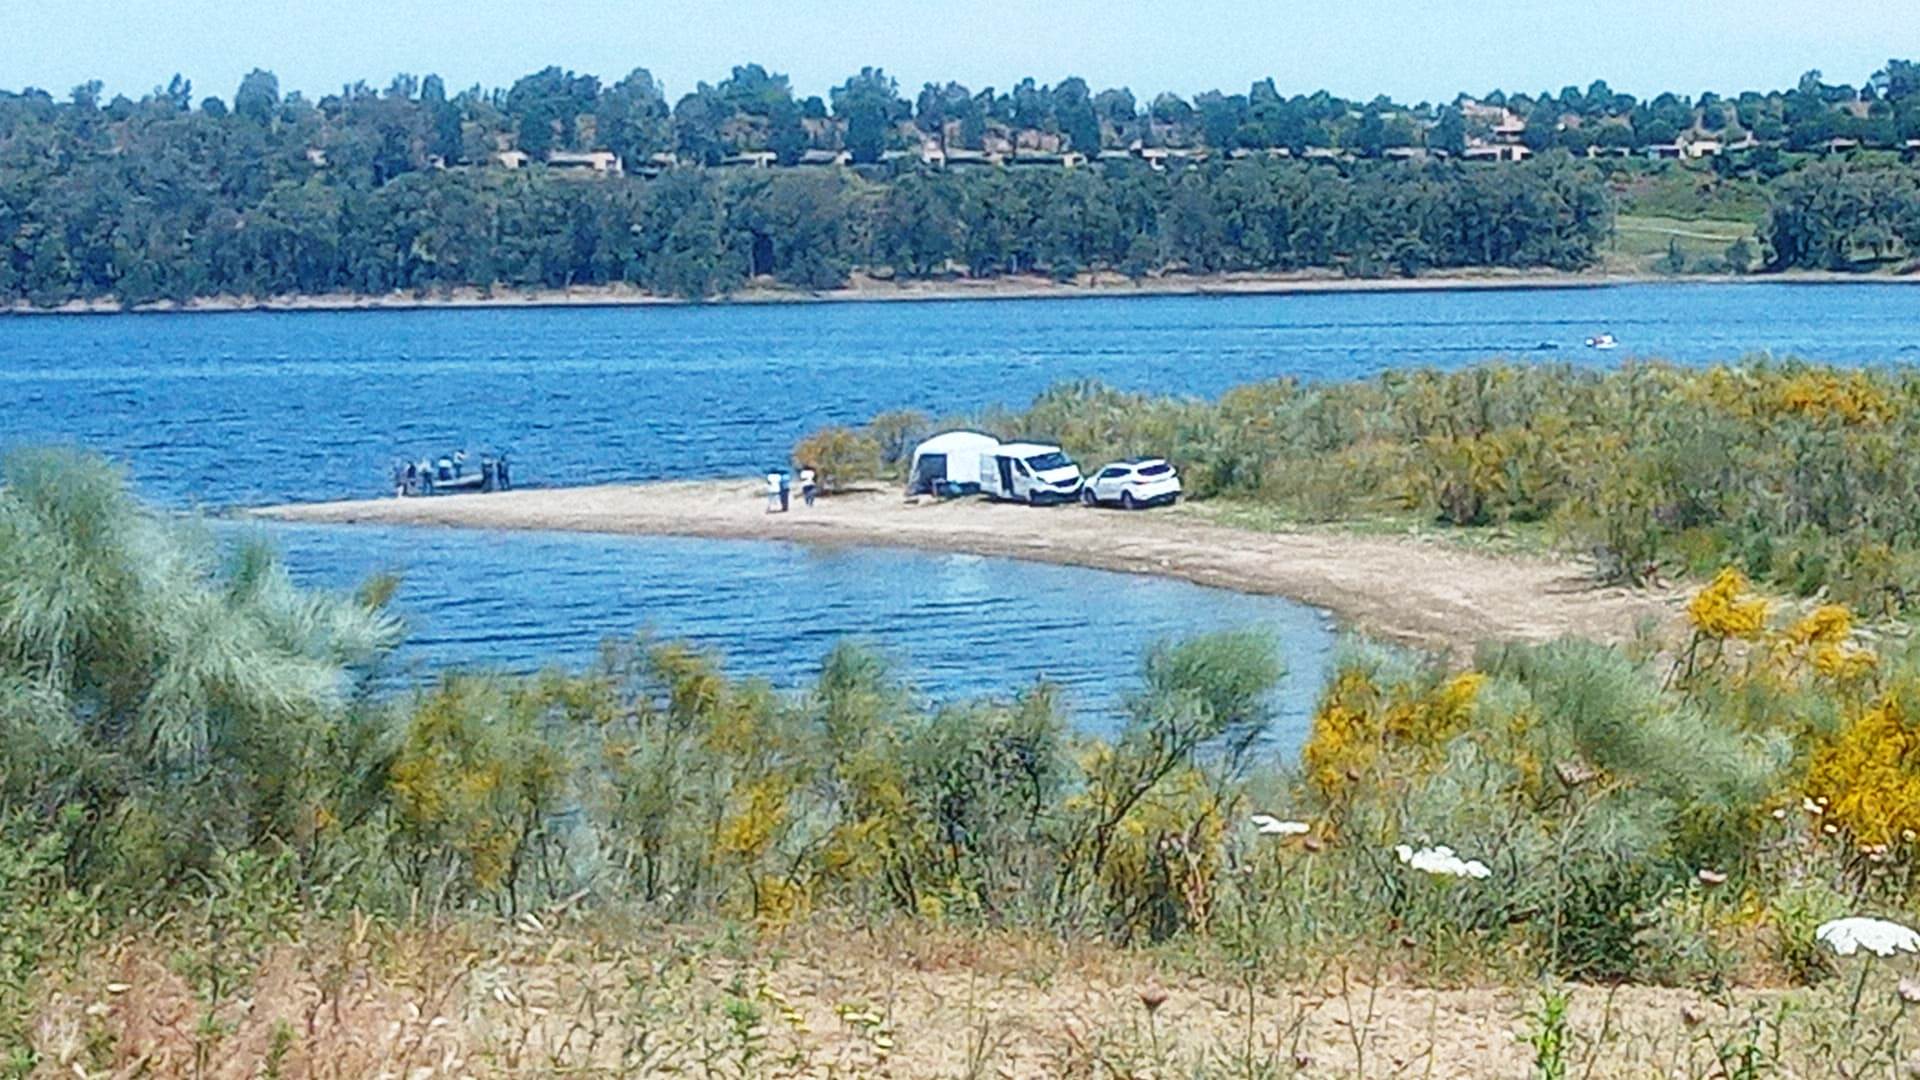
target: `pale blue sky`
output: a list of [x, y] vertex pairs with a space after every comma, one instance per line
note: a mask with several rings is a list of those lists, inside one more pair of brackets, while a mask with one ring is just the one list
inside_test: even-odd
[[1005, 88], [1024, 75], [1049, 83], [1077, 73], [1096, 87], [1127, 85], [1142, 99], [1159, 90], [1245, 89], [1255, 78], [1273, 75], [1283, 93], [1326, 88], [1353, 98], [1383, 92], [1408, 102], [1497, 87], [1535, 92], [1602, 78], [1630, 93], [1786, 87], [1808, 68], [1822, 69], [1831, 81], [1859, 83], [1891, 56], [1920, 59], [1920, 0], [1854, 0], [1833, 4], [1760, 0], [1522, 0], [1516, 3], [1329, 2], [1188, 0], [1182, 3], [1069, 0], [955, 0], [702, 3], [695, 0], [453, 0], [332, 0], [326, 3], [209, 0], [0, 0], [0, 87], [39, 86], [60, 94], [89, 76], [104, 79], [109, 91], [137, 95], [179, 71], [194, 81], [196, 92], [229, 98], [241, 75], [256, 64], [277, 72], [284, 87], [318, 96], [356, 78], [383, 87], [395, 72], [440, 73], [451, 88], [500, 85], [550, 63], [612, 79], [639, 65], [650, 69], [676, 99], [699, 80], [718, 81], [732, 64], [754, 61], [791, 76], [797, 93], [820, 93], [864, 64], [883, 65], [908, 94], [934, 78]]

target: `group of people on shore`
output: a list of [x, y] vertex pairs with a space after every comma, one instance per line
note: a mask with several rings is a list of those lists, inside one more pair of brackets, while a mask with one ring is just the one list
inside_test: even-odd
[[400, 497], [433, 494], [438, 490], [455, 491], [464, 490], [503, 491], [511, 488], [511, 478], [506, 455], [482, 455], [478, 475], [468, 469], [469, 456], [465, 450], [459, 450], [435, 459], [403, 460], [394, 462], [392, 474], [395, 495]]
[[[767, 513], [786, 512], [790, 509], [792, 478], [786, 469], [774, 468], [766, 474]], [[809, 467], [804, 467], [800, 470], [798, 479], [803, 501], [808, 508], [814, 505], [818, 490], [815, 471]]]

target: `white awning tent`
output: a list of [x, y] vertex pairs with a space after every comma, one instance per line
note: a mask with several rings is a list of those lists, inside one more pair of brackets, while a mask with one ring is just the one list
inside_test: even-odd
[[943, 495], [975, 492], [979, 489], [981, 458], [1000, 447], [999, 441], [991, 436], [976, 432], [962, 430], [942, 433], [926, 440], [914, 448], [908, 475], [907, 491], [908, 495], [930, 493]]

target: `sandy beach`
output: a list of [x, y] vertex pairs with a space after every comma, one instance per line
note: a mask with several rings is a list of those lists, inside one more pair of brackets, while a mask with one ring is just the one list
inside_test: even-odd
[[45, 307], [22, 303], [0, 308], [0, 314], [89, 315], [124, 313], [204, 313], [501, 308], [577, 308], [735, 303], [749, 304], [1209, 296], [1596, 288], [1655, 283], [1776, 284], [1920, 284], [1920, 275], [1862, 274], [1804, 271], [1748, 275], [1661, 275], [1488, 269], [1412, 277], [1351, 278], [1327, 271], [1269, 274], [1172, 275], [1135, 280], [1110, 272], [1087, 274], [1066, 282], [1035, 274], [994, 278], [892, 281], [856, 275], [841, 289], [805, 290], [763, 282], [706, 301], [664, 296], [624, 285], [582, 286], [564, 289], [460, 288], [441, 293], [331, 293], [278, 296], [215, 296], [126, 307], [109, 297]]
[[1359, 535], [1335, 531], [1257, 532], [1209, 522], [1204, 509], [1185, 506], [1139, 513], [1066, 507], [1039, 509], [974, 500], [909, 504], [894, 489], [838, 495], [807, 509], [797, 498], [787, 514], [768, 514], [757, 483], [712, 481], [519, 490], [507, 493], [285, 505], [249, 512], [257, 516], [290, 521], [622, 533], [905, 547], [1011, 557], [1178, 578], [1209, 586], [1288, 597], [1330, 610], [1343, 624], [1386, 639], [1461, 654], [1483, 640], [1545, 640], [1572, 633], [1616, 642], [1631, 635], [1640, 621], [1672, 619], [1678, 602], [1670, 593], [1595, 587], [1583, 568], [1569, 561], [1473, 552], [1432, 538]]

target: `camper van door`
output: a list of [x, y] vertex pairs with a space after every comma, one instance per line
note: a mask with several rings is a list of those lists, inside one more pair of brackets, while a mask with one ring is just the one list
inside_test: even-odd
[[982, 454], [980, 465], [980, 483], [983, 491], [994, 498], [1009, 498], [1011, 492], [1012, 478], [1010, 461], [997, 453]]
[[924, 453], [918, 458], [909, 494], [933, 493], [940, 494], [942, 484], [948, 480], [948, 455], [936, 453]]

